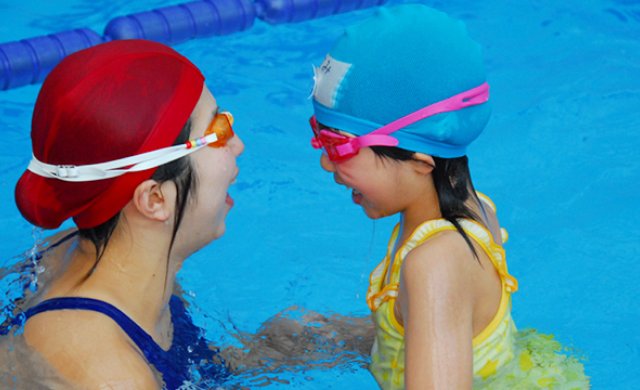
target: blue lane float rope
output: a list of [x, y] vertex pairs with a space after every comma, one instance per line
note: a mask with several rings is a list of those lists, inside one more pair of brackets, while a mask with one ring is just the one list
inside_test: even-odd
[[256, 17], [268, 23], [273, 24], [297, 22], [382, 5], [388, 0], [200, 0], [114, 18], [108, 23], [102, 37], [92, 30], [84, 28], [0, 44], [0, 91], [42, 82], [51, 69], [65, 57], [70, 54], [106, 41], [118, 39], [148, 39], [172, 45], [192, 39], [216, 35], [225, 35], [246, 30], [252, 27]]
[[91, 30], [87, 29], [78, 29], [7, 43], [0, 45], [0, 90], [5, 90], [25, 85], [41, 83], [55, 65], [68, 55], [79, 50], [87, 48], [103, 42], [103, 38]]
[[218, 0], [214, 1], [196, 1], [115, 18], [108, 23], [105, 29], [104, 34], [107, 39], [145, 39], [152, 40], [167, 44], [175, 44], [192, 39], [215, 35], [225, 35], [245, 30], [253, 25], [255, 17], [255, 9], [253, 3], [248, 0]]
[[274, 24], [296, 22], [323, 17], [327, 16], [380, 5], [384, 4], [387, 0], [255, 0], [255, 5], [257, 17], [269, 23]]

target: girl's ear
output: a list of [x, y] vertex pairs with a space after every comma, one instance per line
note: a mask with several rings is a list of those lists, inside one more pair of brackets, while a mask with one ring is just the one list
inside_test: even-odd
[[410, 160], [413, 165], [414, 170], [421, 175], [427, 175], [431, 173], [435, 167], [435, 162], [432, 156], [421, 153], [414, 153], [412, 161]]
[[132, 201], [138, 212], [147, 218], [163, 222], [168, 220], [173, 213], [174, 199], [169, 199], [176, 195], [164, 184], [170, 184], [170, 182], [164, 183], [159, 183], [154, 180], [149, 179], [138, 185], [135, 190]]

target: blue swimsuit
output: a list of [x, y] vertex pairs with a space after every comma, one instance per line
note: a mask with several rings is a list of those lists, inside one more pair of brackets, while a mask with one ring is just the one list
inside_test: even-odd
[[[219, 382], [229, 378], [230, 374], [222, 358], [218, 356], [218, 351], [210, 348], [205, 338], [201, 336], [202, 330], [194, 324], [181, 299], [175, 295], [170, 298], [169, 304], [173, 327], [173, 343], [168, 351], [163, 350], [146, 331], [125, 314], [113, 305], [96, 299], [77, 297], [63, 297], [46, 300], [33, 307], [26, 310], [21, 318], [23, 323], [33, 316], [43, 312], [59, 310], [85, 310], [99, 312], [109, 317], [118, 324], [121, 328], [143, 353], [148, 363], [152, 365], [161, 373], [167, 389], [178, 389], [185, 381], [189, 382], [192, 377], [190, 369], [194, 364], [198, 364], [198, 372], [201, 377]], [[74, 233], [48, 248], [50, 249], [71, 237]]]

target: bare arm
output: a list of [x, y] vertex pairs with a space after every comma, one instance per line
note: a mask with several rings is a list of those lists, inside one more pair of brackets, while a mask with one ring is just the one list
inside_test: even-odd
[[399, 294], [400, 310], [405, 330], [405, 385], [407, 390], [418, 389], [471, 389], [473, 364], [472, 351], [473, 328], [472, 323], [473, 300], [471, 294], [471, 278], [467, 268], [469, 260], [468, 256], [458, 256], [455, 250], [456, 245], [452, 245], [459, 237], [445, 234], [433, 239], [429, 244], [414, 249], [406, 258], [402, 269]]
[[[220, 352], [236, 373], [259, 368], [264, 372], [298, 371], [301, 367], [310, 368], [330, 368], [341, 364], [357, 362], [365, 365], [373, 343], [373, 326], [370, 317], [350, 317], [334, 314], [328, 316], [312, 311], [294, 307], [284, 310], [263, 323], [256, 333], [241, 333], [237, 336], [243, 348], [229, 347]], [[267, 367], [264, 362], [269, 362]]]

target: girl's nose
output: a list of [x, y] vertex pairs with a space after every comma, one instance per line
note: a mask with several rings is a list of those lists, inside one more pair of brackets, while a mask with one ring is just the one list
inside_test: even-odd
[[321, 157], [320, 158], [320, 164], [322, 168], [328, 172], [332, 173], [335, 172], [335, 166], [333, 162], [329, 160], [328, 155], [327, 157], [326, 153], [322, 153]]

